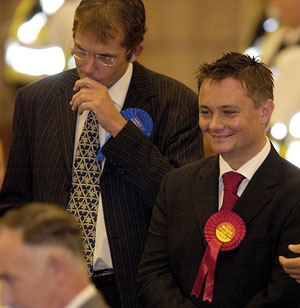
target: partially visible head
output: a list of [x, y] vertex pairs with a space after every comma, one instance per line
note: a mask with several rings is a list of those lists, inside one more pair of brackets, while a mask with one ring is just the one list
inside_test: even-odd
[[282, 24], [289, 27], [296, 27], [300, 25], [300, 0], [268, 0], [269, 4], [271, 5], [271, 9], [273, 9], [273, 13], [275, 13], [276, 17], [278, 17]]
[[273, 99], [273, 81], [271, 72], [265, 65], [248, 56], [237, 53], [230, 53], [225, 55], [220, 59], [211, 64], [204, 64], [200, 67], [198, 75], [199, 93], [199, 123], [202, 132], [214, 152], [219, 153], [223, 158], [232, 168], [236, 170], [253, 157], [263, 148], [266, 142], [266, 128], [274, 108]]
[[272, 73], [268, 67], [264, 64], [259, 62], [253, 57], [235, 52], [231, 52], [226, 54], [221, 58], [211, 64], [206, 63], [200, 66], [197, 76], [198, 84], [198, 89], [200, 89], [202, 82], [206, 79], [210, 79], [213, 81], [219, 82], [229, 77], [233, 78], [240, 82], [246, 94], [254, 103], [255, 107], [259, 107], [264, 102], [269, 99], [273, 100], [273, 78]]
[[145, 25], [145, 9], [142, 0], [82, 0], [76, 10], [75, 13], [73, 25], [73, 37], [75, 37], [76, 32], [79, 31], [88, 35], [91, 35], [103, 43], [106, 43], [107, 39], [114, 39], [120, 35], [122, 39], [121, 44], [124, 47], [128, 50], [133, 50], [143, 41], [146, 30]]
[[[48, 204], [35, 203], [26, 205], [9, 211], [0, 220], [0, 278], [2, 282], [2, 304], [22, 308], [48, 308], [58, 303], [63, 307], [82, 287], [88, 283], [83, 253], [81, 233], [75, 220], [61, 208]], [[74, 284], [68, 280], [68, 279], [74, 279]], [[75, 283], [79, 286], [74, 287]]]

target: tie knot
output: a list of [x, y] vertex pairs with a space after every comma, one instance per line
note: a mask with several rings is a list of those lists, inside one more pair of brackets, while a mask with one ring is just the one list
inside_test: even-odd
[[244, 176], [239, 173], [231, 171], [229, 172], [224, 173], [222, 177], [223, 177], [224, 191], [227, 190], [228, 190], [236, 194], [237, 192], [238, 187], [244, 178]]

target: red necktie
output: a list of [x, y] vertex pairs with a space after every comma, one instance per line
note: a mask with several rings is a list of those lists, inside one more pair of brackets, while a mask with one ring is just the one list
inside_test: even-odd
[[239, 198], [237, 195], [237, 190], [240, 184], [244, 178], [244, 176], [236, 172], [231, 171], [223, 174], [224, 194], [221, 210], [232, 210], [235, 204]]

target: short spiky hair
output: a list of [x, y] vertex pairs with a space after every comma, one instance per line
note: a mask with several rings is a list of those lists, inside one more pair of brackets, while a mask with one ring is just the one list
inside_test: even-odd
[[9, 210], [0, 220], [0, 228], [6, 228], [14, 230], [20, 230], [23, 235], [23, 241], [26, 245], [39, 246], [52, 246], [64, 248], [79, 258], [83, 258], [83, 246], [81, 233], [78, 225], [74, 218], [62, 208], [51, 204], [41, 203], [31, 203]]
[[118, 34], [122, 34], [122, 45], [129, 50], [132, 50], [143, 41], [146, 30], [145, 25], [145, 9], [142, 0], [82, 0], [76, 10], [75, 13], [73, 25], [73, 38], [78, 29], [88, 34], [92, 34], [99, 40], [105, 43], [108, 38], [114, 39]]
[[255, 107], [259, 107], [264, 102], [269, 99], [273, 99], [273, 90], [274, 86], [272, 73], [266, 65], [257, 61], [254, 57], [235, 52], [229, 52], [231, 53], [224, 54], [223, 57], [210, 64], [206, 63], [200, 66], [197, 73], [198, 89], [200, 90], [202, 83], [205, 79], [210, 79], [213, 81], [219, 82], [226, 78], [230, 77], [239, 81], [244, 89], [247, 96], [252, 99]]

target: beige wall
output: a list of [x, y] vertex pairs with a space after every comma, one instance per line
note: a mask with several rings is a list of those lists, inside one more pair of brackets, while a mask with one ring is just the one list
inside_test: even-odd
[[[146, 34], [144, 44], [145, 48], [140, 58], [140, 62], [156, 71], [166, 74], [179, 80], [196, 90], [195, 72], [200, 63], [204, 61], [211, 61], [229, 51], [239, 51], [244, 49], [252, 32], [257, 19], [261, 13], [262, 0], [144, 0], [146, 9], [148, 30]], [[2, 0], [0, 14], [0, 94], [0, 139], [4, 139], [4, 146], [5, 156], [7, 156], [10, 137], [10, 129], [15, 91], [15, 87], [4, 81], [3, 74], [3, 47], [9, 25], [9, 21], [19, 0]]]
[[247, 45], [258, 18], [261, 13], [262, 0], [147, 0], [143, 0], [146, 6], [148, 30], [145, 41], [145, 49], [141, 57], [141, 62], [155, 70], [164, 73], [182, 81], [195, 90], [196, 90], [195, 71], [201, 62], [206, 61], [210, 62], [220, 56], [225, 52], [232, 51], [242, 51]]

